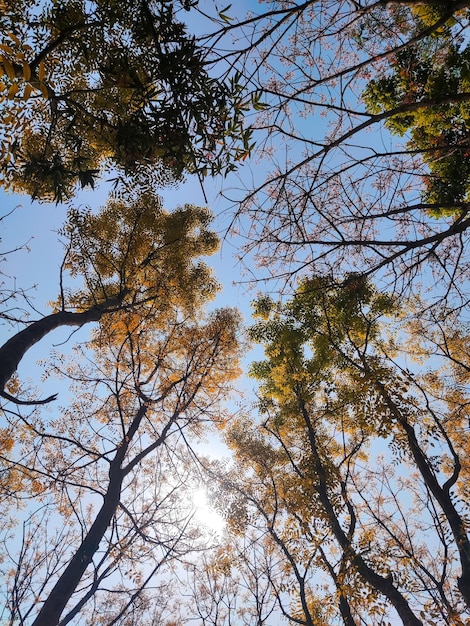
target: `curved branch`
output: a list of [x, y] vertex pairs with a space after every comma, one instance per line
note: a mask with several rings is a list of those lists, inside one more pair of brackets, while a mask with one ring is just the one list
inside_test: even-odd
[[121, 305], [127, 292], [123, 291], [117, 296], [81, 312], [60, 311], [35, 321], [12, 337], [0, 347], [0, 396], [19, 404], [43, 404], [53, 400], [56, 396], [51, 396], [45, 400], [33, 401], [22, 401], [14, 398], [4, 391], [6, 385], [16, 370], [20, 362], [27, 352], [31, 348], [49, 333], [62, 326], [82, 326], [90, 322], [99, 321], [104, 314], [111, 312]]

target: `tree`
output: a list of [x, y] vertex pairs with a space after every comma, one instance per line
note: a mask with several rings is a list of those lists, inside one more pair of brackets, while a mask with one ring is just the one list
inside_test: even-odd
[[429, 211], [437, 216], [452, 215], [458, 218], [462, 212], [462, 204], [468, 201], [469, 174], [468, 151], [468, 123], [469, 117], [468, 88], [470, 51], [468, 47], [462, 48], [462, 41], [454, 41], [449, 27], [445, 35], [440, 31], [397, 53], [389, 62], [393, 73], [370, 81], [363, 95], [370, 111], [375, 114], [407, 108], [407, 113], [394, 115], [385, 122], [392, 132], [401, 136], [409, 132], [411, 136], [408, 146], [411, 150], [420, 153], [430, 172], [424, 179], [423, 201], [430, 205]]
[[[351, 277], [344, 289], [332, 290], [325, 279], [305, 279], [292, 300], [279, 306], [268, 297], [260, 297], [255, 307], [259, 321], [250, 331], [253, 338], [264, 345], [266, 360], [253, 364], [252, 373], [260, 381], [259, 404], [261, 423], [255, 418], [240, 419], [229, 431], [228, 440], [239, 462], [230, 477], [221, 482], [236, 493], [232, 498], [241, 528], [254, 528], [262, 545], [269, 544], [283, 562], [281, 571], [272, 570], [268, 576], [283, 614], [291, 621], [312, 626], [321, 623], [380, 623], [396, 614], [404, 624], [463, 624], [470, 613], [469, 573], [468, 500], [464, 489], [468, 479], [465, 407], [468, 395], [461, 382], [468, 379], [468, 360], [464, 351], [466, 328], [458, 328], [455, 318], [442, 323], [438, 333], [425, 332], [426, 324], [408, 322], [390, 296], [378, 292], [361, 277]], [[427, 370], [414, 371], [402, 363], [409, 349], [420, 359], [432, 358]], [[401, 334], [408, 333], [409, 339], [401, 345], [384, 318], [395, 314]], [[447, 353], [439, 350], [443, 361], [436, 366], [437, 346], [446, 345]]]
[[[220, 405], [230, 381], [238, 374], [238, 314], [232, 310], [219, 310], [204, 318], [203, 306], [212, 297], [216, 284], [208, 268], [197, 258], [214, 250], [218, 241], [207, 228], [210, 217], [207, 211], [188, 206], [169, 215], [154, 197], [142, 197], [128, 205], [121, 201], [118, 213], [111, 202], [97, 215], [72, 212], [66, 229], [68, 247], [64, 267], [70, 267], [73, 275], [83, 279], [84, 287], [69, 293], [63, 288], [57, 305], [85, 311], [119, 297], [121, 303], [104, 310], [88, 344], [81, 345], [68, 365], [60, 358], [49, 365], [50, 372], [72, 380], [74, 401], [51, 416], [42, 409], [5, 411], [5, 416], [15, 434], [14, 444], [1, 448], [2, 467], [21, 476], [22, 482], [15, 496], [30, 498], [20, 552], [6, 568], [7, 610], [4, 616], [10, 623], [53, 624], [84, 623], [115, 623], [136, 611], [140, 616], [149, 605], [148, 588], [164, 589], [164, 582], [154, 584], [154, 576], [163, 572], [173, 560], [205, 545], [192, 521], [193, 507], [188, 502], [193, 487], [190, 437], [197, 438], [209, 424], [220, 425], [225, 417]], [[164, 597], [156, 605], [165, 612]]]
[[197, 173], [201, 180], [207, 171], [218, 174], [235, 168], [234, 160], [249, 152], [249, 130], [243, 130], [244, 100], [236, 80], [221, 68], [220, 78], [212, 76], [210, 50], [201, 46], [177, 15], [197, 3], [137, 0], [123, 4], [100, 0], [90, 3], [79, 0], [47, 1], [40, 6], [27, 0], [14, 0], [2, 14], [0, 24], [3, 39], [0, 56], [0, 94], [5, 110], [0, 137], [1, 183], [8, 189], [29, 193], [33, 197], [61, 201], [71, 196], [77, 184], [93, 186], [102, 169], [118, 168], [118, 177], [129, 175], [147, 188], [180, 180], [185, 172]]
[[[160, 325], [171, 312], [166, 304], [170, 297], [188, 312], [200, 306], [203, 300], [215, 292], [216, 284], [207, 266], [194, 260], [203, 255], [211, 254], [219, 247], [216, 235], [208, 229], [211, 218], [208, 210], [188, 205], [171, 213], [164, 210], [158, 197], [150, 193], [125, 199], [111, 199], [97, 214], [70, 209], [68, 222], [62, 233], [65, 239], [66, 253], [63, 261], [60, 282], [60, 292], [52, 313], [29, 323], [25, 328], [11, 337], [0, 349], [0, 383], [2, 392], [29, 348], [59, 326], [80, 326], [92, 322], [100, 322], [103, 328], [107, 327], [111, 336], [119, 326], [122, 315], [147, 316], [149, 308], [160, 306]], [[84, 284], [74, 289], [66, 288], [67, 272], [72, 279], [80, 279]]]
[[[92, 185], [102, 172], [113, 169], [117, 190], [100, 212], [72, 209], [61, 235], [66, 249], [53, 313], [31, 320], [0, 348], [0, 380], [4, 419], [0, 433], [0, 475], [5, 608], [0, 619], [10, 624], [113, 624], [171, 626], [180, 623], [264, 625], [276, 620], [309, 626], [402, 623], [464, 626], [470, 618], [470, 544], [468, 524], [468, 412], [469, 334], [461, 313], [469, 298], [462, 283], [468, 273], [468, 52], [466, 32], [470, 1], [396, 0], [275, 2], [239, 21], [217, 7], [211, 34], [195, 38], [185, 25], [186, 8], [203, 16], [194, 2], [165, 0], [97, 1], [49, 0], [37, 6], [28, 0], [0, 3], [0, 95], [7, 110], [0, 127], [3, 186], [43, 199], [68, 199], [79, 185]], [[184, 173], [227, 174], [250, 155], [255, 145], [242, 120], [249, 105], [259, 112], [256, 128], [260, 156], [271, 163], [266, 178], [236, 195], [239, 223], [259, 261], [288, 282], [308, 271], [287, 303], [259, 296], [251, 338], [265, 348], [266, 358], [251, 367], [260, 387], [257, 410], [227, 421], [220, 403], [238, 370], [238, 316], [232, 309], [202, 314], [218, 285], [200, 258], [218, 247], [207, 210], [189, 205], [168, 214], [152, 191], [155, 185], [178, 181]], [[37, 398], [14, 373], [30, 347], [58, 327], [92, 325], [91, 339], [77, 347], [71, 360], [53, 353], [46, 374], [68, 380], [73, 397], [68, 406]], [[225, 543], [208, 553], [206, 539], [194, 523], [191, 490], [202, 472], [213, 480], [228, 526]], [[234, 465], [204, 461], [192, 444], [211, 426], [224, 426]], [[434, 285], [431, 304], [414, 295], [417, 278]], [[388, 288], [375, 288], [368, 279], [374, 273]], [[173, 591], [187, 577], [180, 599]]]
[[[433, 283], [442, 285], [441, 297], [467, 297], [461, 291], [468, 264], [466, 253], [468, 226], [467, 178], [468, 160], [466, 144], [469, 95], [467, 85], [468, 48], [465, 33], [468, 21], [468, 1], [459, 2], [316, 2], [312, 0], [301, 3], [274, 3], [243, 21], [225, 26], [226, 34], [244, 33], [243, 42], [231, 56], [240, 62], [251, 85], [262, 91], [264, 107], [254, 128], [258, 157], [264, 161], [267, 173], [263, 182], [242, 180], [240, 190], [226, 195], [235, 202], [240, 220], [236, 225], [247, 238], [245, 253], [254, 254], [273, 276], [292, 282], [299, 273], [312, 271], [331, 276], [332, 283], [359, 266], [362, 273], [392, 280], [398, 293], [407, 291], [424, 273], [433, 273]], [[400, 142], [388, 132], [399, 128], [406, 136]]]

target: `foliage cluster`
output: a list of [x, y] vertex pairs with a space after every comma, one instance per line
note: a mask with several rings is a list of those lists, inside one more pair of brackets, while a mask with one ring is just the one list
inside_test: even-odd
[[[44, 0], [0, 0], [0, 186], [45, 201], [68, 202], [67, 218], [59, 236], [64, 248], [57, 296], [47, 313], [10, 307], [15, 294], [0, 288], [1, 318], [18, 326], [0, 348], [0, 461], [2, 624], [28, 626], [102, 625], [169, 626], [194, 623], [204, 626], [346, 625], [464, 626], [470, 622], [469, 398], [468, 251], [470, 161], [469, 106], [470, 56], [468, 41], [469, 0], [318, 0], [262, 2], [242, 20], [210, 0]], [[240, 314], [232, 308], [206, 310], [220, 288], [206, 260], [220, 246], [209, 210], [189, 203], [168, 212], [155, 191], [193, 174], [201, 185], [206, 174], [226, 176], [256, 151], [263, 166], [237, 195], [233, 229], [247, 237], [246, 250], [284, 283], [284, 294], [257, 296], [249, 339], [263, 348], [265, 356], [250, 366], [257, 387], [255, 403], [225, 404], [239, 369], [242, 348]], [[67, 356], [58, 348], [43, 360], [44, 376], [69, 387], [71, 399], [42, 398], [15, 372], [29, 351], [57, 329], [86, 327], [91, 331]], [[102, 208], [72, 207], [73, 194], [111, 171], [116, 186]], [[198, 521], [192, 494], [203, 485], [227, 524], [222, 534], [213, 537]], [[206, 459], [198, 446], [208, 434], [222, 436], [231, 456], [229, 460]], [[194, 33], [192, 18], [205, 21], [210, 33]], [[421, 294], [421, 282], [431, 286], [431, 303]]]
[[[421, 39], [417, 44], [398, 51], [390, 63], [390, 73], [370, 81], [363, 95], [364, 100], [370, 112], [376, 114], [396, 111], [400, 112], [387, 119], [386, 124], [392, 132], [401, 136], [410, 133], [409, 148], [422, 154], [423, 160], [429, 167], [429, 175], [425, 176], [423, 199], [435, 208], [430, 211], [438, 217], [445, 215], [459, 215], [461, 202], [467, 202], [470, 177], [469, 162], [469, 127], [470, 115], [469, 98], [470, 76], [470, 51], [466, 42], [453, 39], [450, 29], [441, 29], [445, 32], [434, 33], [427, 38]], [[418, 23], [417, 28], [423, 30], [423, 25]]]
[[76, 185], [93, 186], [102, 168], [117, 167], [120, 176], [132, 175], [149, 186], [180, 181], [184, 173], [224, 173], [235, 168], [235, 160], [249, 153], [249, 130], [243, 129], [243, 117], [246, 106], [234, 77], [215, 78], [210, 71], [210, 51], [201, 46], [178, 17], [178, 2], [139, 0], [122, 3], [99, 0], [92, 2], [51, 0], [38, 5], [20, 0], [11, 3], [0, 19], [0, 29], [4, 38], [0, 51], [0, 93], [4, 114], [1, 131], [1, 182], [6, 188], [27, 193], [34, 197], [61, 201], [71, 196]]

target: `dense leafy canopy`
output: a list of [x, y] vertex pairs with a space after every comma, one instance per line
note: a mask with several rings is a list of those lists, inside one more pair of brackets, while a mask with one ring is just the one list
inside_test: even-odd
[[[51, 314], [33, 322], [6, 342], [1, 348], [0, 384], [3, 391], [25, 353], [48, 333], [61, 326], [78, 326], [95, 321], [108, 329], [110, 342], [121, 326], [122, 318], [147, 319], [151, 311], [152, 324], [165, 327], [167, 319], [173, 319], [175, 307], [179, 308], [182, 315], [191, 315], [215, 294], [218, 286], [208, 266], [197, 258], [211, 254], [218, 248], [217, 236], [207, 228], [212, 218], [207, 210], [189, 205], [170, 213], [164, 210], [158, 197], [148, 194], [129, 201], [112, 200], [96, 214], [71, 209], [68, 222], [64, 228], [66, 252], [62, 265], [61, 292]], [[64, 288], [66, 275], [83, 280], [83, 286], [76, 289]]]
[[[468, 377], [468, 356], [452, 361], [453, 345], [440, 370], [432, 367], [419, 373], [400, 365], [410, 348], [425, 361], [434, 353], [420, 326], [399, 318], [396, 303], [360, 279], [352, 280], [346, 288], [333, 291], [324, 280], [306, 280], [292, 300], [283, 305], [261, 298], [255, 308], [260, 321], [250, 330], [253, 338], [264, 345], [266, 358], [252, 366], [252, 375], [260, 381], [259, 396], [260, 426], [251, 419], [242, 419], [231, 428], [228, 439], [239, 461], [230, 481], [230, 488], [240, 493], [241, 531], [258, 536], [267, 554], [277, 553], [282, 565], [270, 569], [271, 592], [290, 621], [304, 624], [375, 623], [398, 614], [404, 624], [464, 624], [470, 613], [470, 545], [467, 522], [468, 510], [468, 429], [464, 411], [468, 393], [456, 388], [456, 377]], [[454, 319], [452, 325], [442, 324], [440, 341], [457, 332]], [[394, 316], [402, 337], [409, 337], [401, 344], [389, 332]]]
[[76, 185], [93, 185], [102, 168], [117, 167], [119, 176], [131, 175], [144, 185], [167, 184], [181, 179], [183, 172], [222, 173], [235, 167], [235, 160], [248, 152], [248, 131], [243, 131], [243, 104], [237, 83], [228, 77], [214, 78], [209, 70], [209, 51], [199, 45], [178, 16], [181, 6], [164, 0], [120, 2], [101, 0], [94, 2], [58, 0], [37, 3], [20, 0], [11, 2], [0, 18], [0, 31], [3, 36], [0, 52], [0, 96], [4, 112], [0, 129], [1, 183], [9, 189], [25, 191], [34, 197], [61, 201], [72, 194]]

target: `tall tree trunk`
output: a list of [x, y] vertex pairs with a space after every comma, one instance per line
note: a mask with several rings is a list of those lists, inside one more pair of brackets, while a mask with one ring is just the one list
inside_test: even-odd
[[406, 433], [410, 452], [427, 487], [439, 504], [448, 522], [459, 553], [462, 573], [458, 580], [458, 587], [467, 606], [470, 607], [470, 542], [467, 534], [465, 521], [459, 513], [452, 500], [450, 490], [441, 486], [425, 454], [419, 444], [414, 428], [396, 404], [383, 383], [375, 379], [376, 386], [394, 417]]
[[92, 560], [119, 504], [123, 477], [120, 467], [116, 467], [110, 480], [103, 504], [87, 534], [47, 598], [32, 626], [54, 626], [58, 624], [66, 605], [79, 583], [85, 571]]
[[394, 584], [392, 578], [383, 576], [377, 573], [352, 546], [352, 540], [341, 526], [328, 492], [327, 479], [327, 473], [321, 459], [317, 443], [316, 433], [301, 394], [297, 394], [298, 402], [307, 430], [315, 468], [318, 478], [316, 489], [320, 500], [325, 511], [327, 520], [332, 532], [342, 549], [345, 557], [356, 568], [359, 573], [371, 586], [388, 599], [397, 612], [404, 626], [423, 626], [423, 622], [415, 615], [406, 599]]
[[130, 443], [137, 431], [148, 409], [147, 405], [143, 404], [139, 409], [110, 464], [109, 475], [109, 481], [102, 506], [88, 532], [57, 582], [49, 594], [32, 626], [55, 626], [60, 622], [60, 617], [78, 585], [87, 568], [92, 561], [119, 505], [123, 479], [127, 472], [122, 465]]

